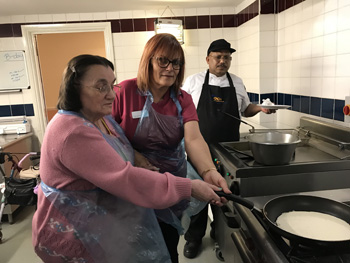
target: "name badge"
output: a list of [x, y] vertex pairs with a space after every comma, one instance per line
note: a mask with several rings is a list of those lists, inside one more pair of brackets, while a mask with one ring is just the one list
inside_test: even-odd
[[133, 119], [137, 119], [141, 117], [141, 115], [142, 111], [136, 111], [132, 112], [132, 117]]

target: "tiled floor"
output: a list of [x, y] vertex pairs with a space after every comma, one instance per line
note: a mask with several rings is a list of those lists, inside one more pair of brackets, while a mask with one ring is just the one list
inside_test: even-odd
[[[3, 239], [0, 245], [0, 263], [40, 263], [41, 261], [36, 255], [33, 250], [31, 242], [31, 219], [34, 212], [34, 207], [24, 207], [19, 213], [14, 215], [14, 223], [10, 224], [5, 221], [2, 226]], [[221, 262], [216, 257], [214, 249], [214, 241], [209, 236], [209, 230], [208, 233], [203, 239], [202, 248], [198, 257], [194, 259], [188, 259], [183, 256], [183, 247], [185, 242], [182, 236], [179, 245], [180, 263], [217, 263]]]

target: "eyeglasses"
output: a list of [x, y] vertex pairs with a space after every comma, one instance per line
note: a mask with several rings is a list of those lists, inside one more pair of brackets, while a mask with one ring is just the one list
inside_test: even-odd
[[183, 62], [179, 59], [169, 60], [168, 58], [164, 57], [156, 57], [155, 60], [156, 58], [159, 67], [163, 68], [167, 68], [169, 65], [171, 63], [174, 70], [178, 70], [183, 66]]
[[113, 92], [114, 85], [111, 85], [103, 83], [99, 83], [93, 86], [86, 86], [89, 87], [93, 88], [99, 91], [99, 93], [103, 94], [107, 94], [108, 93], [112, 90]]
[[222, 60], [227, 61], [231, 61], [232, 59], [232, 57], [228, 55], [222, 55], [224, 56], [220, 55], [216, 55], [218, 56], [209, 55], [212, 57], [217, 61], [218, 61], [218, 62]]

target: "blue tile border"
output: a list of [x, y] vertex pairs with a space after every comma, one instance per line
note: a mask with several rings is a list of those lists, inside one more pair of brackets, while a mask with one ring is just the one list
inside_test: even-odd
[[301, 96], [299, 95], [291, 95], [292, 99], [292, 110], [295, 111], [300, 112], [301, 110]]
[[310, 114], [316, 116], [321, 116], [321, 98], [315, 97], [311, 97], [310, 108]]
[[5, 117], [12, 116], [11, 113], [11, 109], [10, 105], [3, 105], [5, 106], [0, 106], [0, 117]]
[[[262, 103], [262, 100], [268, 98], [273, 102], [277, 104], [284, 105], [288, 105], [292, 106], [290, 110], [303, 113], [344, 122], [343, 108], [345, 105], [345, 100], [340, 100], [307, 96], [303, 96], [294, 94], [278, 93], [267, 93], [261, 94], [248, 92], [248, 96], [251, 102], [256, 104]], [[21, 116], [35, 116], [33, 104], [18, 104], [14, 105], [0, 105], [0, 117]]]
[[262, 100], [268, 98], [273, 102], [280, 105], [288, 105], [292, 106], [290, 110], [303, 113], [325, 118], [332, 119], [339, 121], [344, 121], [343, 107], [345, 106], [345, 100], [338, 100], [326, 98], [322, 98], [309, 96], [305, 96], [293, 94], [279, 93], [266, 93], [262, 94], [252, 93], [248, 92], [248, 96], [251, 102], [255, 104], [262, 103]]
[[20, 104], [18, 105], [11, 105], [12, 116], [24, 116], [25, 114], [25, 109], [23, 103], [22, 105]]
[[332, 99], [322, 98], [321, 101], [321, 117], [327, 118], [329, 119], [333, 119], [334, 113], [334, 101], [336, 100]]
[[300, 96], [300, 111], [303, 113], [310, 114], [311, 98], [307, 96]]
[[344, 123], [344, 116], [343, 109], [345, 105], [345, 101], [343, 100], [335, 100], [334, 115], [334, 119], [339, 121], [343, 121]]
[[33, 104], [17, 104], [15, 105], [4, 105], [0, 106], [0, 117], [20, 116], [35, 116]]

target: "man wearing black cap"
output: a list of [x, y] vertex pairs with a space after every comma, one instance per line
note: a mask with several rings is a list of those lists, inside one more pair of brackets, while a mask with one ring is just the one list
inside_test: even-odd
[[[251, 104], [244, 85], [241, 79], [235, 75], [228, 73], [232, 59], [231, 54], [235, 51], [227, 41], [223, 39], [219, 39], [212, 42], [208, 49], [206, 59], [209, 69], [203, 72], [198, 73], [188, 77], [183, 85], [182, 89], [191, 94], [198, 113], [200, 130], [204, 138], [208, 144], [217, 142], [234, 141], [239, 141], [240, 137], [239, 130], [241, 122], [227, 115], [232, 115], [238, 118], [242, 115], [246, 117], [250, 117], [255, 115], [261, 111], [268, 113], [274, 112], [254, 104]], [[208, 217], [208, 205], [200, 213], [192, 217], [190, 226], [185, 235], [186, 243], [184, 249], [184, 256], [188, 258], [193, 258], [197, 256], [206, 229]], [[211, 235], [214, 239], [213, 223], [212, 227]]]

